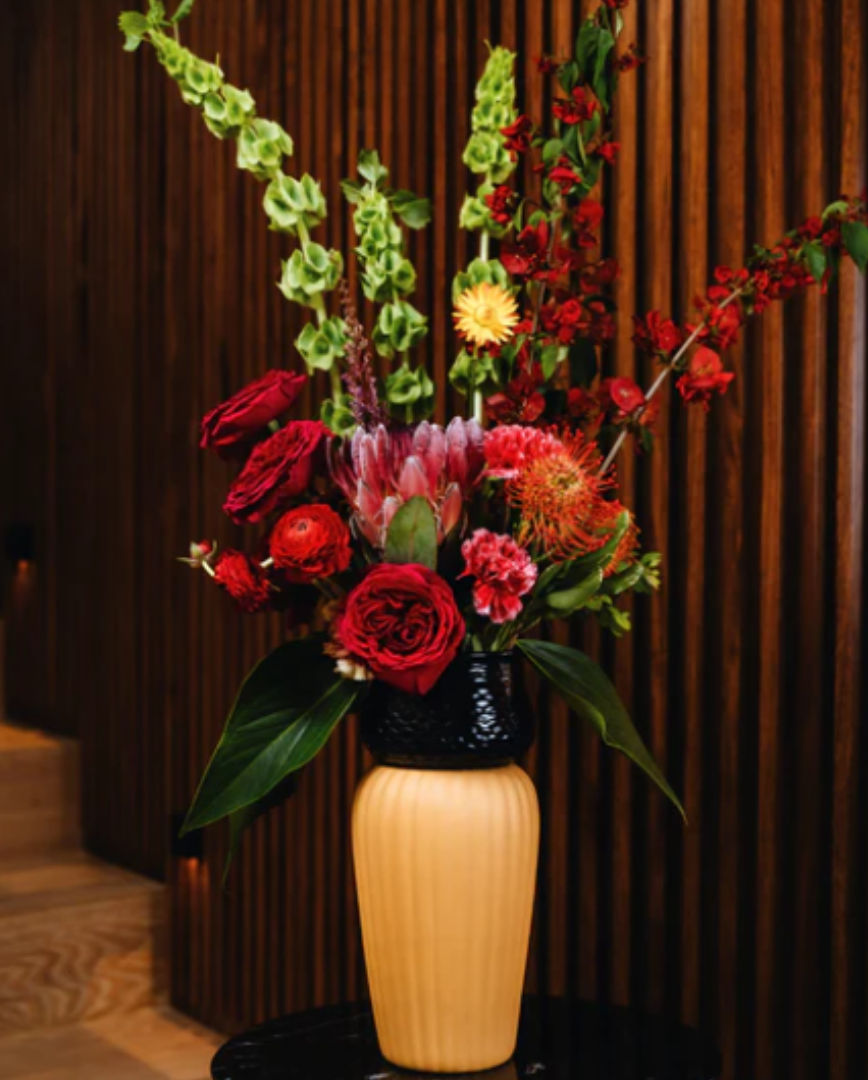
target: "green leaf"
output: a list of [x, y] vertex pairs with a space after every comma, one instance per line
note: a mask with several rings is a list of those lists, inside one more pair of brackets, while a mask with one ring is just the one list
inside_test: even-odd
[[118, 23], [120, 29], [126, 36], [124, 49], [131, 52], [136, 50], [145, 36], [151, 29], [149, 21], [142, 13], [135, 11], [121, 13]]
[[598, 592], [602, 584], [603, 578], [602, 570], [596, 569], [587, 577], [574, 587], [549, 594], [545, 601], [555, 617], [566, 618], [578, 611]]
[[580, 82], [590, 82], [595, 69], [599, 38], [602, 30], [591, 18], [582, 23], [577, 39], [575, 49], [575, 57], [578, 67], [578, 78]]
[[363, 150], [359, 153], [357, 169], [360, 175], [376, 187], [388, 177], [388, 170], [381, 164], [378, 151], [374, 150]]
[[172, 24], [176, 24], [188, 17], [191, 13], [196, 0], [182, 0], [174, 14], [170, 20]]
[[804, 257], [808, 269], [815, 281], [820, 282], [825, 274], [827, 263], [825, 248], [819, 241], [812, 241], [804, 246]]
[[407, 501], [396, 513], [388, 530], [384, 558], [384, 562], [401, 564], [412, 563], [420, 564], [436, 570], [437, 554], [437, 542], [436, 523], [433, 512], [427, 500], [421, 496], [416, 496]]
[[200, 828], [263, 799], [290, 774], [308, 763], [323, 747], [336, 726], [352, 706], [361, 685], [344, 679], [335, 672], [333, 661], [323, 654], [321, 642], [313, 637], [281, 644], [256, 666], [244, 682], [228, 718], [222, 738], [206, 770], [182, 831]]
[[152, 27], [157, 27], [163, 24], [166, 12], [164, 3], [160, 0], [149, 0], [149, 9], [147, 18]]
[[232, 812], [229, 816], [230, 831], [229, 846], [223, 872], [222, 886], [225, 889], [231, 864], [238, 853], [243, 835], [258, 819], [292, 798], [298, 790], [301, 774], [300, 770], [291, 774], [274, 789], [269, 796], [237, 811]]
[[865, 273], [868, 266], [868, 228], [865, 224], [855, 221], [844, 221], [841, 225], [842, 238], [846, 249], [861, 273]]
[[419, 197], [408, 191], [397, 191], [392, 195], [390, 200], [395, 211], [404, 223], [410, 228], [419, 229], [424, 227], [431, 221], [432, 209], [430, 199]]
[[348, 202], [354, 205], [359, 203], [361, 199], [363, 190], [363, 186], [360, 182], [348, 179], [344, 179], [340, 183], [341, 188], [344, 195]]
[[535, 667], [549, 682], [574, 712], [591, 723], [598, 731], [605, 744], [622, 752], [645, 772], [677, 808], [686, 822], [686, 816], [683, 806], [654, 760], [634, 726], [613, 685], [601, 668], [582, 652], [552, 643], [523, 639], [516, 643]]
[[595, 65], [592, 83], [594, 91], [602, 104], [607, 110], [610, 106], [615, 79], [615, 74], [609, 63], [609, 56], [615, 46], [615, 37], [607, 30], [603, 29], [600, 32], [595, 60]]

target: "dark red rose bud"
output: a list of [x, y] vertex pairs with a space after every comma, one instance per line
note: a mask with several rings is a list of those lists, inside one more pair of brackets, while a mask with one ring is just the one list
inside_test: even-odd
[[213, 449], [224, 458], [244, 456], [253, 442], [268, 425], [290, 409], [307, 381], [307, 375], [272, 369], [207, 414], [201, 425], [201, 447]]
[[460, 648], [465, 634], [465, 625], [449, 585], [432, 570], [417, 564], [396, 565], [380, 564], [375, 566], [349, 595], [335, 622], [334, 631], [338, 642], [351, 656], [373, 672], [380, 680], [407, 692], [425, 694], [433, 687]]
[[326, 505], [317, 504], [295, 508], [282, 515], [270, 537], [270, 553], [276, 567], [284, 571], [291, 582], [309, 582], [319, 578], [328, 577], [346, 570], [351, 560], [350, 533], [345, 523], [336, 512]]
[[214, 579], [233, 599], [242, 612], [253, 614], [261, 611], [268, 607], [272, 591], [265, 573], [259, 565], [247, 554], [229, 549], [219, 557], [214, 570]]
[[327, 431], [321, 421], [294, 421], [255, 447], [246, 465], [232, 486], [223, 507], [225, 513], [238, 524], [258, 523], [272, 513], [281, 509], [293, 498], [301, 494], [309, 485], [313, 470], [313, 457]]

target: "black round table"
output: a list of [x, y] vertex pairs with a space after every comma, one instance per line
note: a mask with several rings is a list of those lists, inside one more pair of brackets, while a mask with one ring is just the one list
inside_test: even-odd
[[[475, 1075], [493, 1080], [717, 1080], [720, 1076], [721, 1054], [701, 1033], [663, 1018], [641, 1015], [631, 1010], [566, 999], [525, 998], [515, 1058], [499, 1068]], [[317, 1009], [270, 1022], [231, 1040], [218, 1052], [212, 1064], [212, 1080], [398, 1080], [415, 1075], [390, 1065], [380, 1054], [369, 1005], [361, 1004]]]

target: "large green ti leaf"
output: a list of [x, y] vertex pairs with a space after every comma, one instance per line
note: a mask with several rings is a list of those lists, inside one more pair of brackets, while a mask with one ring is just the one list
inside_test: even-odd
[[598, 731], [605, 744], [621, 751], [644, 771], [673, 803], [686, 821], [684, 808], [636, 730], [614, 687], [602, 669], [582, 652], [553, 643], [524, 639], [517, 642], [518, 646], [574, 712], [591, 723]]
[[204, 775], [184, 825], [183, 832], [201, 828], [263, 799], [289, 775], [304, 766], [322, 749], [337, 724], [351, 708], [361, 686], [337, 675], [333, 660], [323, 654], [321, 641], [307, 638], [280, 645], [254, 668], [240, 689], [220, 741]]

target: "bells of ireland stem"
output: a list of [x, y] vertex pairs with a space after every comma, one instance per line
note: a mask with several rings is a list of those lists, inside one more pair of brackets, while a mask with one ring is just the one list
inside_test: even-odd
[[435, 386], [425, 369], [421, 367], [412, 370], [406, 362], [401, 368], [387, 376], [385, 384], [386, 397], [389, 404], [391, 415], [396, 419], [405, 423], [411, 423], [429, 417], [433, 411]]

